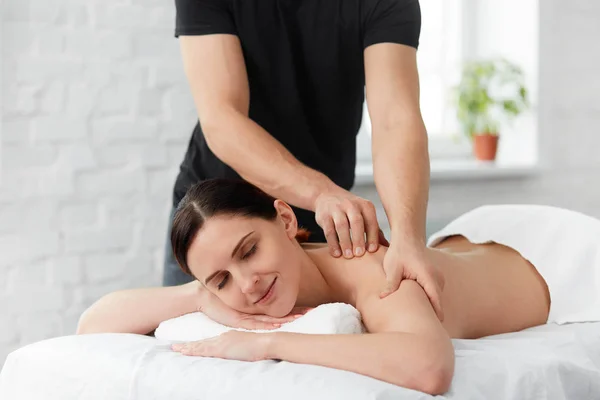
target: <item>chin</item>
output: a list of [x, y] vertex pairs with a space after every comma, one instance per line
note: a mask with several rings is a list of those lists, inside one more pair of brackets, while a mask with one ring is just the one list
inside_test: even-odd
[[284, 317], [290, 314], [296, 305], [299, 290], [298, 285], [294, 284], [294, 279], [289, 279], [287, 276], [277, 280], [275, 287], [275, 296], [270, 304], [265, 307], [265, 313], [271, 316], [279, 318]]
[[297, 296], [293, 293], [288, 290], [283, 290], [284, 293], [279, 295], [271, 305], [268, 309], [269, 314], [274, 317], [284, 317], [291, 313], [291, 312], [295, 306]]
[[268, 315], [279, 318], [287, 316], [292, 310], [294, 308], [295, 302], [284, 301], [282, 298], [280, 301], [270, 307], [268, 311]]

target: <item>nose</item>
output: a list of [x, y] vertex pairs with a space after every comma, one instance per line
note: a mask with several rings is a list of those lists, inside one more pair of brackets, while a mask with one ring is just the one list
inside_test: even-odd
[[251, 294], [255, 292], [259, 286], [260, 279], [258, 274], [254, 273], [247, 274], [241, 274], [240, 279], [240, 286], [242, 293], [247, 294]]

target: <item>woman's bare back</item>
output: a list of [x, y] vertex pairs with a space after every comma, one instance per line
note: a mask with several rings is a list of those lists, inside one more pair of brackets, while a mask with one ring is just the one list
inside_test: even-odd
[[446, 317], [444, 325], [452, 337], [461, 338], [475, 338], [490, 335], [517, 331], [546, 323], [549, 311], [550, 299], [547, 285], [534, 266], [513, 249], [496, 243], [484, 244], [473, 244], [462, 236], [453, 236], [443, 241], [428, 252], [434, 264], [442, 270], [446, 283], [442, 298]]
[[[473, 244], [461, 236], [453, 236], [441, 242], [433, 248], [427, 248], [427, 255], [434, 266], [441, 271], [445, 279], [442, 301], [445, 316], [443, 326], [452, 338], [477, 338], [490, 335], [517, 331], [546, 323], [549, 310], [550, 299], [546, 283], [533, 266], [513, 249], [497, 244]], [[328, 255], [326, 247], [311, 245], [306, 248], [315, 258], [323, 275], [335, 292], [339, 301], [346, 302], [355, 306], [363, 294], [382, 289], [385, 283], [385, 275], [381, 267], [387, 248], [381, 246], [377, 252], [348, 260], [341, 258], [335, 259]]]

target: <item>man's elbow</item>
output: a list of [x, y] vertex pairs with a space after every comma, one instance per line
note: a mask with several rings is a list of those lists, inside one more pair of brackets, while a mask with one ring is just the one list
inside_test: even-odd
[[220, 156], [223, 151], [229, 147], [228, 144], [232, 141], [230, 133], [235, 131], [236, 120], [245, 116], [233, 106], [223, 104], [218, 107], [214, 107], [201, 115], [200, 121], [205, 140], [209, 148], [215, 155]]

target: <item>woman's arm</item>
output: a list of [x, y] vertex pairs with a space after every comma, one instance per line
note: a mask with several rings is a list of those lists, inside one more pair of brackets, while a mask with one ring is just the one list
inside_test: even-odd
[[418, 283], [410, 280], [403, 280], [398, 291], [384, 299], [379, 299], [376, 290], [358, 307], [362, 314], [363, 321], [371, 333], [362, 335], [311, 335], [281, 332], [271, 333], [266, 345], [266, 354], [268, 358], [293, 362], [318, 365], [355, 372], [397, 385], [433, 394], [439, 394], [447, 391], [452, 379], [454, 368], [454, 354], [452, 344], [448, 335], [437, 318], [427, 297]]
[[293, 312], [287, 316], [279, 318], [262, 315], [255, 315], [242, 313], [229, 307], [197, 281], [179, 286], [147, 288], [126, 290], [111, 293], [101, 298], [81, 315], [76, 334], [93, 333], [129, 333], [146, 334], [155, 330], [161, 322], [189, 313], [198, 311], [202, 312], [214, 321], [227, 326], [253, 330], [265, 330], [274, 329], [283, 324], [291, 321], [309, 309], [303, 308], [294, 308]]
[[103, 297], [86, 310], [80, 318], [76, 334], [99, 333], [129, 333], [146, 334], [156, 329], [161, 322], [198, 310], [207, 291], [196, 280], [187, 284], [178, 286], [134, 289], [120, 291], [111, 293]]

